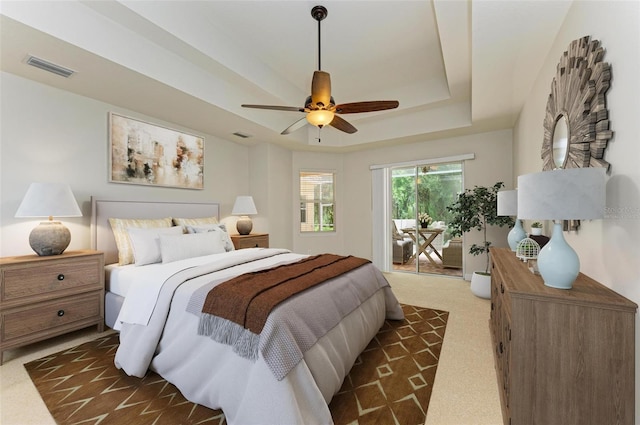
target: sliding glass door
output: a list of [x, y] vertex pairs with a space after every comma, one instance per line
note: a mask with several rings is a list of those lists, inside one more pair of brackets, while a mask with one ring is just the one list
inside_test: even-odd
[[454, 267], [458, 262], [447, 263], [443, 258], [443, 251], [450, 255], [448, 242], [451, 238], [447, 230], [447, 222], [450, 216], [446, 207], [454, 202], [458, 193], [462, 190], [462, 166], [461, 162], [438, 164], [420, 164], [391, 168], [391, 212], [393, 224], [393, 269], [399, 271], [411, 271], [419, 273], [430, 273], [462, 276], [460, 251], [459, 268]]

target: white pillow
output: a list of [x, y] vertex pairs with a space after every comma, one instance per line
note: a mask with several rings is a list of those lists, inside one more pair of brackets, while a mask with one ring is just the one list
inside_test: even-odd
[[159, 228], [145, 228], [131, 227], [127, 229], [133, 252], [134, 262], [136, 266], [146, 265], [147, 264], [158, 263], [162, 261], [159, 238], [161, 234], [167, 234], [180, 235], [184, 233], [182, 225], [173, 227]]
[[109, 218], [109, 222], [112, 229], [118, 252], [119, 265], [125, 265], [134, 263], [133, 251], [127, 229], [132, 227], [141, 228], [159, 228], [157, 227], [167, 228], [172, 226], [172, 219], [168, 216], [167, 218], [157, 219], [131, 219]]
[[160, 235], [160, 248], [162, 256], [162, 263], [167, 263], [184, 259], [226, 252], [221, 237], [221, 232], [207, 232], [203, 233], [197, 233], [178, 235]]
[[213, 232], [217, 232], [221, 233], [221, 237], [224, 243], [225, 250], [228, 252], [234, 250], [235, 248], [231, 239], [227, 231], [225, 224], [209, 224], [207, 225], [203, 225], [193, 226], [187, 225], [186, 227], [187, 233], [198, 233]]

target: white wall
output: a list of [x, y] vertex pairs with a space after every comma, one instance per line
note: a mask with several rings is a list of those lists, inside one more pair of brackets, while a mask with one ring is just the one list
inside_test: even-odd
[[[293, 186], [291, 201], [291, 211], [293, 219], [291, 225], [293, 240], [293, 251], [306, 254], [334, 253], [342, 255], [353, 253], [345, 251], [344, 242], [346, 235], [353, 235], [353, 230], [348, 227], [344, 218], [348, 212], [345, 200], [351, 195], [346, 188], [342, 154], [310, 152], [293, 152], [291, 175]], [[299, 178], [299, 171], [330, 171], [335, 172], [335, 209], [334, 213], [335, 227], [335, 232], [327, 232], [320, 234], [301, 233], [299, 227], [299, 195], [300, 191]]]
[[84, 217], [62, 219], [63, 223], [71, 230], [72, 238], [69, 249], [85, 249], [90, 247], [90, 197], [155, 200], [220, 201], [222, 218], [230, 214], [236, 195], [249, 192], [248, 147], [205, 135], [205, 190], [191, 190], [108, 183], [108, 112], [112, 111], [161, 125], [195, 134], [199, 133], [171, 122], [165, 122], [114, 106], [37, 83], [3, 72], [0, 76], [2, 89], [0, 96], [0, 115], [2, 119], [0, 134], [0, 191], [1, 195], [0, 218], [0, 256], [33, 254], [28, 242], [28, 235], [40, 220], [14, 218], [15, 212], [31, 182], [62, 182], [70, 184]]
[[[551, 83], [556, 71], [556, 65], [571, 41], [586, 35], [598, 40], [605, 49], [604, 61], [610, 62], [612, 71], [611, 86], [607, 93], [607, 106], [614, 136], [606, 150], [604, 159], [611, 163], [611, 169], [607, 184], [606, 204], [608, 213], [604, 220], [583, 222], [578, 232], [565, 233], [567, 240], [576, 251], [581, 261], [581, 271], [637, 303], [640, 303], [640, 243], [640, 173], [638, 163], [640, 159], [640, 145], [638, 141], [640, 134], [640, 1], [575, 1], [572, 6], [522, 110], [514, 131], [514, 176], [543, 170], [540, 154], [543, 137], [543, 120]], [[640, 350], [636, 349], [636, 417], [640, 417]], [[640, 337], [640, 320], [636, 315], [636, 347]]]
[[[459, 137], [428, 141], [419, 143], [381, 148], [347, 154], [344, 158], [344, 225], [348, 230], [344, 242], [344, 250], [350, 254], [372, 259], [372, 204], [371, 165], [439, 158], [470, 153], [475, 153], [475, 160], [464, 161], [464, 180], [465, 188], [472, 188], [476, 185], [481, 186], [490, 186], [501, 180], [510, 188], [513, 177], [511, 172], [512, 140], [512, 130], [503, 130]], [[477, 270], [484, 270], [486, 260], [482, 257], [475, 257], [468, 254], [468, 247], [473, 243], [481, 243], [481, 236], [479, 232], [474, 232], [464, 236], [465, 249], [465, 277], [470, 280], [470, 274]], [[509, 228], [491, 228], [488, 232], [488, 239], [496, 246], [507, 246], [506, 236]]]
[[250, 192], [254, 198], [259, 214], [254, 220], [254, 232], [269, 233], [270, 247], [291, 249], [293, 245], [293, 228], [292, 223], [294, 215], [290, 207], [292, 197], [294, 181], [291, 176], [292, 162], [292, 152], [279, 146], [264, 144], [258, 144], [250, 149]]
[[[371, 165], [438, 158], [469, 153], [475, 153], [475, 159], [464, 163], [465, 188], [472, 188], [476, 185], [489, 186], [502, 180], [509, 189], [513, 180], [511, 160], [512, 154], [512, 130], [502, 130], [474, 135], [395, 146], [342, 154], [294, 152], [293, 157], [291, 177], [293, 183], [292, 206], [293, 251], [314, 254], [324, 252], [354, 255], [371, 259], [373, 254], [372, 241], [372, 203]], [[297, 214], [299, 188], [298, 173], [302, 170], [336, 170], [336, 233], [318, 234], [303, 234], [299, 232]], [[465, 276], [468, 280], [473, 271], [485, 269], [485, 257], [475, 257], [467, 254], [469, 245], [482, 242], [480, 232], [474, 232], [465, 236]], [[506, 236], [509, 228], [490, 228], [488, 238], [496, 246], [507, 246]]]

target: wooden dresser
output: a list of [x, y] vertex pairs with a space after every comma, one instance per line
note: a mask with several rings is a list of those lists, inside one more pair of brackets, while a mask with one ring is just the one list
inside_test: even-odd
[[542, 278], [531, 273], [523, 262], [517, 259], [511, 250], [504, 248], [491, 248], [492, 270], [491, 316], [490, 322], [503, 415], [505, 425], [536, 424], [543, 425], [634, 424], [635, 352], [635, 324], [636, 304], [583, 274], [579, 275], [571, 290], [561, 290], [544, 286]]
[[104, 257], [102, 252], [86, 250], [68, 252], [58, 255], [41, 257], [34, 255], [0, 258], [0, 365], [4, 351], [96, 324], [99, 332], [104, 331]]
[[269, 234], [255, 233], [255, 234], [243, 235], [235, 234], [237, 235], [231, 235], [231, 238], [234, 245], [235, 249], [241, 249], [258, 247], [263, 248], [269, 248]]

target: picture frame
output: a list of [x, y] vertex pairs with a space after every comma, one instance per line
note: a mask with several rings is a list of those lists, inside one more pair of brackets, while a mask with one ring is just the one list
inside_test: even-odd
[[204, 151], [205, 141], [204, 137], [195, 135], [110, 112], [109, 117], [109, 143], [110, 147], [109, 182], [200, 190], [204, 189]]

